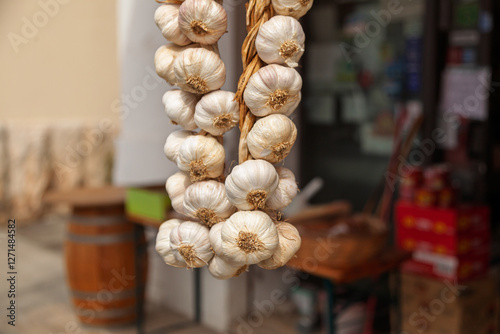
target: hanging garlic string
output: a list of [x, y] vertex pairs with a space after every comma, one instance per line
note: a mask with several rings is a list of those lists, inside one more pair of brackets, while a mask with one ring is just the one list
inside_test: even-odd
[[239, 147], [239, 164], [243, 163], [251, 158], [247, 145], [247, 137], [255, 122], [256, 118], [249, 110], [243, 99], [243, 94], [251, 76], [266, 64], [258, 57], [255, 45], [255, 41], [260, 27], [272, 17], [274, 13], [272, 6], [269, 0], [249, 0], [246, 4], [246, 14], [247, 36], [244, 41], [242, 48], [242, 52], [243, 72], [239, 80], [235, 99], [240, 103], [240, 129], [241, 133]]

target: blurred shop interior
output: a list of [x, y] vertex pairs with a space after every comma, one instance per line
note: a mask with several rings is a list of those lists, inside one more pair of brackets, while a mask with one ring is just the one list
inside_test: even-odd
[[[314, 0], [314, 5], [300, 21], [307, 37], [305, 51], [298, 69], [303, 79], [302, 102], [290, 117], [298, 127], [297, 143], [283, 165], [294, 172], [301, 192], [282, 214], [301, 233], [302, 245], [296, 256], [280, 269], [269, 271], [255, 265], [235, 279], [215, 280], [205, 268], [187, 269], [168, 267], [154, 249], [159, 224], [175, 216], [165, 186], [166, 179], [178, 171], [176, 164], [165, 158], [164, 145], [169, 134], [179, 129], [165, 115], [162, 96], [173, 88], [155, 73], [154, 54], [166, 42], [152, 18], [159, 4], [152, 0], [122, 0], [106, 2], [30, 0], [0, 3], [0, 30], [5, 37], [0, 53], [0, 101], [0, 227], [3, 234], [9, 230], [8, 219], [16, 219], [19, 282], [18, 323], [20, 333], [222, 333], [463, 334], [500, 333], [500, 117], [496, 111], [500, 105], [500, 1], [489, 0]], [[245, 37], [245, 1], [224, 1], [229, 26], [218, 46], [227, 74], [223, 90], [236, 91], [241, 70], [241, 46]], [[113, 249], [86, 251], [75, 246], [83, 241], [104, 246], [110, 216], [127, 222], [119, 232], [133, 237]], [[239, 129], [225, 135], [226, 172], [238, 164]], [[118, 293], [102, 298], [117, 271], [108, 264], [114, 261], [131, 280]], [[92, 227], [85, 232], [82, 221]]]

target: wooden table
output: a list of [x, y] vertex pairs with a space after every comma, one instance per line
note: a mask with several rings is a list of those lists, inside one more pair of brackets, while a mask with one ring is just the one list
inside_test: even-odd
[[309, 274], [323, 278], [327, 294], [326, 319], [327, 334], [334, 334], [336, 330], [335, 323], [335, 315], [333, 311], [335, 310], [335, 284], [343, 284], [350, 283], [367, 278], [374, 278], [386, 272], [396, 269], [403, 262], [411, 257], [411, 253], [393, 249], [388, 249], [376, 258], [364, 264], [349, 268], [340, 269], [318, 264], [312, 268], [303, 260], [297, 258], [290, 260], [287, 264], [288, 267], [305, 272]]

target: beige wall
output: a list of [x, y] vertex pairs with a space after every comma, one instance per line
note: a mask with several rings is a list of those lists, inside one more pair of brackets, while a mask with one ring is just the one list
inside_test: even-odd
[[52, 119], [65, 118], [91, 120], [109, 119], [118, 120], [117, 114], [112, 112], [111, 106], [118, 96], [118, 78], [115, 1], [55, 0], [24, 0], [20, 1], [0, 1], [0, 34], [1, 38], [0, 51], [0, 119]]

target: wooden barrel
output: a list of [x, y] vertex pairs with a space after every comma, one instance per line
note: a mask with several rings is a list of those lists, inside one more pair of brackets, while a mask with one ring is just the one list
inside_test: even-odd
[[[141, 303], [144, 295], [147, 267], [147, 254], [145, 248], [145, 239], [143, 230], [126, 220], [123, 205], [108, 206], [74, 207], [73, 215], [68, 222], [68, 231], [66, 245], [66, 263], [68, 279], [77, 315], [82, 322], [88, 325], [105, 326], [112, 326], [129, 324], [135, 321], [139, 303]], [[136, 273], [136, 246], [140, 248], [141, 259], [140, 278]]]

